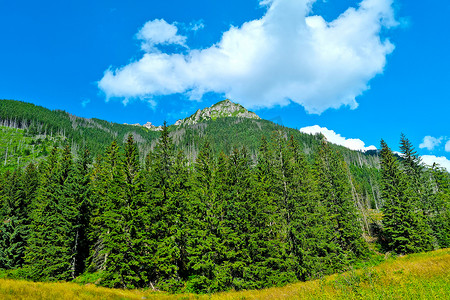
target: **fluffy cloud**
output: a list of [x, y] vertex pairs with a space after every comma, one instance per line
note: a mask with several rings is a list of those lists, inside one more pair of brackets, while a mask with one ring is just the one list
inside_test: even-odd
[[446, 142], [448, 143], [445, 144], [445, 150], [446, 152], [450, 152], [450, 140]]
[[147, 99], [150, 97], [180, 93], [189, 95], [191, 99], [199, 100], [207, 92], [221, 93], [249, 108], [269, 107], [288, 104], [290, 100], [304, 106], [308, 112], [319, 114], [329, 108], [336, 108], [345, 105], [355, 109], [358, 105], [355, 98], [369, 88], [368, 82], [376, 75], [382, 73], [386, 62], [386, 56], [392, 52], [395, 47], [387, 39], [383, 40], [380, 36], [381, 30], [397, 25], [392, 8], [392, 0], [363, 0], [357, 8], [349, 8], [336, 19], [328, 22], [321, 16], [310, 16], [311, 8], [315, 0], [265, 0], [260, 3], [267, 6], [267, 11], [262, 18], [244, 23], [239, 27], [232, 27], [224, 33], [220, 41], [208, 48], [187, 50], [182, 53], [163, 53], [156, 48], [158, 44], [171, 44], [185, 45], [186, 38], [177, 34], [177, 27], [162, 20], [149, 21], [139, 32], [137, 36], [144, 41], [141, 48], [145, 51], [142, 58], [120, 68], [109, 68], [98, 83], [99, 88], [104, 92], [107, 98], [114, 97]]
[[424, 149], [422, 148], [427, 148], [428, 150], [432, 150], [442, 142], [443, 137], [437, 138], [430, 136], [425, 136], [422, 143], [419, 146], [419, 148]]
[[439, 157], [432, 155], [424, 155], [420, 157], [424, 163], [430, 166], [432, 166], [434, 162], [435, 163], [439, 164], [440, 166], [444, 168], [449, 172], [450, 172], [450, 160], [443, 156]]
[[175, 24], [169, 24], [164, 20], [158, 19], [145, 23], [144, 25], [137, 34], [136, 37], [141, 40], [142, 40], [141, 47], [142, 50], [148, 52], [158, 52], [156, 45], [176, 45], [185, 46], [186, 38], [185, 36], [177, 35], [178, 29]]
[[343, 146], [352, 150], [359, 150], [361, 151], [374, 150], [378, 149], [372, 145], [368, 147], [365, 147], [365, 143], [359, 139], [351, 139], [353, 138], [348, 139], [344, 137], [332, 130], [330, 130], [325, 127], [321, 127], [317, 125], [306, 127], [300, 129], [301, 132], [309, 134], [315, 134], [320, 133], [324, 135], [327, 140], [332, 143]]

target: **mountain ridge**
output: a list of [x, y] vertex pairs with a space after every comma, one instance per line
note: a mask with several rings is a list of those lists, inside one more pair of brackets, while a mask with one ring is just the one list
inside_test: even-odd
[[[261, 118], [255, 113], [246, 109], [246, 108], [239, 104], [233, 102], [228, 99], [226, 99], [216, 103], [209, 107], [206, 107], [202, 109], [198, 109], [195, 113], [183, 119], [179, 119], [172, 125], [176, 126], [191, 125], [197, 124], [204, 121], [211, 120], [215, 120], [219, 118], [234, 117], [260, 120]], [[149, 121], [142, 125], [139, 123], [130, 124], [126, 123], [122, 123], [125, 125], [128, 125], [144, 127], [150, 130], [155, 131], [162, 131], [162, 125], [158, 126], [151, 124], [153, 123]]]

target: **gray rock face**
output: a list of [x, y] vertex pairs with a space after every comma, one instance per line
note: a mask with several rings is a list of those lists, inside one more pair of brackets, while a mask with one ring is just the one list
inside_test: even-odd
[[150, 122], [145, 123], [147, 124], [141, 125], [139, 123], [131, 124], [124, 123], [124, 125], [141, 126], [153, 131], [162, 131], [162, 126], [155, 126]]
[[147, 122], [146, 124], [142, 125], [144, 127], [150, 130], [157, 131], [162, 131], [162, 126], [156, 126], [151, 123], [152, 122]]
[[253, 112], [249, 111], [239, 104], [234, 103], [227, 99], [202, 110], [197, 110], [194, 114], [187, 118], [177, 121], [174, 125], [178, 126], [181, 125], [191, 125], [196, 124], [202, 121], [207, 120], [228, 117], [236, 117], [254, 119], [261, 119]]

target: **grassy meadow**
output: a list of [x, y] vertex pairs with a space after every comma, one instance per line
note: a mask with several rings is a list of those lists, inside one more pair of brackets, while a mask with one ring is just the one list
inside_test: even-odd
[[12, 128], [0, 126], [0, 170], [8, 170], [13, 171], [17, 166], [21, 167], [25, 167], [31, 162], [37, 162], [46, 156], [53, 146], [54, 141], [61, 141], [61, 137], [55, 138], [48, 136], [37, 136], [31, 137], [26, 135], [23, 129]]
[[98, 287], [93, 284], [82, 284], [61, 282], [53, 283], [38, 283], [19, 280], [5, 279], [0, 279], [0, 299], [155, 299], [159, 300], [168, 299], [308, 299], [450, 299], [450, 249], [442, 249], [433, 252], [423, 253], [388, 259], [375, 267], [367, 267], [325, 277], [321, 279], [305, 282], [300, 282], [281, 287], [258, 290], [241, 291], [237, 292], [233, 291], [207, 295], [179, 294], [175, 295], [159, 292], [136, 290], [123, 290]]

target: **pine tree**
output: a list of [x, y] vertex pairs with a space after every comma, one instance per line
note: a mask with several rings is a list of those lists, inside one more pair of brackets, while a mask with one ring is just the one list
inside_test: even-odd
[[411, 191], [410, 195], [411, 197], [412, 205], [422, 212], [423, 214], [423, 210], [427, 210], [429, 205], [428, 193], [426, 193], [426, 188], [425, 175], [424, 168], [421, 162], [420, 158], [410, 141], [406, 137], [402, 132], [400, 143], [400, 149], [402, 154], [401, 161], [402, 170], [405, 176], [405, 180], [408, 182], [408, 187]]
[[330, 222], [333, 234], [332, 246], [329, 248], [335, 250], [336, 257], [332, 257], [333, 264], [332, 268], [339, 269], [352, 262], [357, 258], [367, 254], [367, 249], [362, 238], [362, 227], [358, 218], [356, 204], [352, 198], [350, 183], [349, 172], [346, 164], [341, 156], [330, 148], [328, 144], [325, 140], [319, 149], [316, 161], [316, 170], [319, 182], [320, 199], [326, 207], [328, 214], [325, 219]]
[[93, 254], [92, 261], [94, 269], [102, 269], [102, 284], [110, 287], [133, 288], [139, 286], [140, 278], [136, 271], [139, 264], [135, 254], [140, 250], [132, 248], [136, 231], [133, 222], [133, 214], [132, 207], [136, 190], [134, 184], [135, 177], [140, 168], [136, 163], [137, 155], [133, 139], [130, 137], [126, 146], [126, 159], [121, 156], [118, 143], [114, 140], [107, 150], [104, 159], [99, 159], [94, 169], [93, 188], [93, 204], [95, 208], [92, 218]]
[[238, 290], [247, 288], [248, 285], [251, 285], [251, 281], [247, 276], [252, 259], [250, 255], [248, 246], [250, 235], [252, 229], [251, 218], [252, 209], [251, 180], [249, 169], [249, 162], [247, 152], [245, 148], [240, 151], [235, 148], [229, 158], [227, 167], [228, 171], [226, 176], [228, 188], [228, 198], [225, 204], [225, 220], [224, 225], [228, 231], [225, 238], [225, 246], [227, 251], [225, 260], [229, 262], [229, 271], [232, 279], [231, 283], [232, 287]]
[[383, 204], [383, 228], [386, 241], [386, 249], [401, 253], [412, 253], [431, 249], [431, 239], [426, 224], [421, 216], [416, 213], [414, 206], [415, 201], [412, 195], [412, 190], [407, 180], [405, 175], [400, 169], [398, 162], [385, 142], [382, 139], [381, 144], [382, 193]]
[[151, 226], [150, 232], [153, 243], [147, 245], [152, 252], [151, 267], [152, 272], [149, 278], [153, 281], [157, 281], [161, 289], [176, 291], [182, 286], [181, 278], [185, 264], [183, 260], [184, 243], [181, 239], [183, 236], [183, 226], [182, 221], [184, 218], [185, 210], [183, 206], [186, 193], [187, 170], [180, 154], [176, 156], [173, 142], [169, 135], [167, 125], [165, 121], [159, 140], [152, 155], [151, 166], [152, 171], [149, 175], [149, 189], [148, 194], [150, 198], [148, 200], [151, 210], [150, 216]]
[[136, 144], [132, 135], [129, 135], [125, 145], [124, 164], [126, 200], [126, 205], [122, 208], [121, 212], [124, 218], [125, 226], [124, 239], [128, 242], [125, 249], [123, 265], [119, 269], [125, 283], [126, 287], [130, 288], [143, 286], [147, 280], [147, 271], [143, 259], [145, 251], [145, 246], [146, 234], [144, 225], [147, 214], [147, 208], [144, 202], [144, 196], [143, 177], [140, 166], [138, 149]]
[[58, 155], [58, 149], [54, 147], [46, 162], [33, 208], [31, 216], [30, 235], [25, 257], [26, 269], [29, 277], [34, 280], [67, 280], [73, 277], [73, 259], [76, 253], [74, 248], [76, 227], [75, 226], [76, 211], [73, 192], [70, 179], [73, 174], [73, 164], [70, 149], [67, 145], [63, 151], [62, 156]]
[[92, 208], [90, 196], [91, 192], [90, 171], [89, 165], [91, 164], [90, 152], [86, 146], [79, 150], [78, 158], [74, 167], [74, 171], [72, 185], [77, 214], [74, 223], [76, 229], [74, 250], [76, 254], [74, 257], [73, 266], [73, 275], [74, 277], [84, 272], [89, 254], [90, 247], [88, 235], [89, 229], [89, 222]]
[[[35, 199], [38, 188], [39, 182], [39, 173], [34, 163], [30, 163], [26, 167], [22, 177], [23, 188], [24, 194], [24, 200], [25, 204], [28, 208], [28, 211], [26, 213], [28, 218], [30, 213], [30, 206], [31, 204], [34, 200]], [[30, 219], [29, 221], [28, 219], [28, 225], [29, 223]]]
[[28, 208], [27, 204], [25, 201], [21, 170], [17, 169], [12, 174], [6, 173], [2, 200], [3, 204], [2, 211], [0, 215], [0, 268], [14, 269], [22, 265], [28, 230], [27, 231], [28, 216], [27, 218]]
[[[251, 271], [255, 283], [254, 287], [258, 288], [276, 285], [282, 285], [297, 279], [294, 273], [294, 257], [290, 254], [289, 235], [289, 231], [291, 219], [291, 212], [288, 204], [292, 199], [291, 194], [284, 194], [279, 192], [292, 183], [293, 186], [292, 167], [292, 161], [287, 158], [292, 157], [285, 146], [286, 142], [282, 137], [275, 142], [283, 150], [279, 152], [280, 148], [272, 149], [264, 137], [261, 144], [254, 175], [255, 179], [253, 195], [252, 220], [252, 230], [250, 240], [250, 254], [253, 259]], [[274, 152], [280, 154], [279, 158], [282, 164], [277, 165], [274, 158]], [[281, 178], [284, 179], [282, 181], [276, 180]], [[277, 172], [282, 176], [276, 176]], [[281, 169], [276, 167], [281, 165]]]
[[324, 204], [320, 201], [317, 185], [318, 185], [316, 175], [309, 165], [304, 154], [300, 151], [298, 143], [291, 136], [288, 146], [292, 154], [291, 164], [292, 172], [291, 170], [292, 178], [289, 185], [291, 193], [287, 208], [290, 217], [289, 230], [289, 239], [291, 255], [295, 257], [295, 271], [297, 278], [304, 280], [319, 277], [331, 272], [328, 259], [330, 259], [329, 255], [336, 251], [331, 243], [332, 237], [329, 215]]
[[217, 239], [215, 258], [217, 262], [214, 274], [215, 278], [211, 288], [219, 290], [227, 290], [233, 288], [233, 278], [232, 269], [233, 263], [232, 259], [234, 255], [234, 248], [229, 246], [234, 244], [229, 243], [237, 238], [237, 234], [231, 225], [228, 218], [230, 209], [231, 193], [230, 178], [229, 157], [222, 152], [220, 152], [215, 165], [214, 188], [215, 202], [215, 206], [212, 213], [218, 218], [216, 231]]
[[217, 200], [215, 186], [216, 174], [210, 144], [206, 140], [195, 161], [192, 181], [192, 193], [190, 199], [188, 210], [188, 237], [186, 250], [188, 255], [188, 268], [190, 276], [187, 285], [188, 290], [194, 292], [206, 292], [210, 293], [219, 290], [218, 282], [215, 277], [215, 270], [217, 265], [220, 264], [220, 241], [218, 235], [218, 231], [221, 224]]
[[429, 171], [427, 173], [422, 163], [420, 158], [413, 146], [402, 132], [400, 143], [400, 149], [403, 155], [401, 161], [405, 178], [407, 182], [411, 205], [419, 222], [425, 227], [423, 229], [430, 240], [429, 243], [437, 244], [437, 242], [432, 241], [432, 231], [430, 226], [432, 226], [434, 215], [432, 210], [433, 195]]

